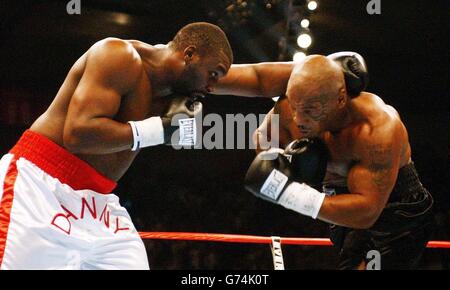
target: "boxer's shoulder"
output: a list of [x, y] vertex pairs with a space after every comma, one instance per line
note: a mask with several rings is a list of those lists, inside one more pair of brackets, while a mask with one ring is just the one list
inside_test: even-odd
[[140, 67], [142, 62], [141, 58], [139, 54], [133, 45], [128, 41], [117, 38], [110, 37], [99, 41], [89, 48], [88, 53], [88, 60], [99, 62], [101, 62], [106, 65], [120, 65], [124, 67], [130, 67], [131, 70], [137, 66]]
[[379, 154], [380, 156], [387, 155], [392, 156], [392, 153], [396, 151], [396, 148], [403, 144], [404, 135], [400, 131], [399, 122], [395, 119], [384, 112], [382, 116], [377, 117], [372, 120], [368, 119], [355, 126], [352, 131], [351, 137], [354, 141], [353, 152], [357, 160], [359, 160], [367, 158], [372, 159]]
[[85, 76], [97, 81], [117, 88], [122, 92], [127, 92], [136, 85], [136, 82], [144, 72], [141, 58], [132, 45], [127, 41], [116, 38], [106, 38], [94, 44], [88, 51], [86, 55], [86, 67], [85, 72], [89, 73]]
[[114, 37], [107, 37], [96, 42], [92, 45], [90, 49], [126, 49], [124, 48], [132, 49], [133, 47], [131, 41], [126, 40]]
[[359, 115], [361, 120], [359, 128], [363, 128], [370, 129], [369, 131], [379, 128], [386, 130], [391, 127], [397, 125], [400, 119], [397, 111], [391, 106], [387, 104], [378, 96], [374, 94], [363, 92], [356, 98], [352, 100], [352, 106], [355, 113]]
[[369, 117], [375, 117], [384, 116], [379, 113], [387, 113], [389, 114], [394, 113], [395, 117], [398, 117], [398, 113], [395, 108], [385, 103], [385, 102], [382, 98], [375, 94], [366, 92], [362, 92], [358, 97], [353, 99], [352, 101], [355, 107]]

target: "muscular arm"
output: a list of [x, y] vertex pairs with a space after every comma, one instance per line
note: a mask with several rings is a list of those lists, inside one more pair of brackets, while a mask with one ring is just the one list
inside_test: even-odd
[[[255, 145], [255, 149], [257, 154], [261, 152], [262, 151], [269, 149], [270, 148], [266, 148], [268, 144], [266, 144], [272, 140], [271, 123], [272, 116], [274, 113], [274, 109], [273, 107], [265, 117], [261, 125], [257, 128], [253, 134], [253, 141]], [[279, 141], [275, 140], [273, 141], [277, 142]]]
[[369, 138], [362, 138], [357, 150], [361, 152], [361, 161], [352, 167], [347, 178], [347, 182], [350, 193], [346, 194], [341, 194], [325, 198], [319, 213], [319, 219], [332, 223], [353, 228], [369, 228], [375, 223], [384, 207], [395, 184], [399, 167], [401, 146], [400, 142], [396, 142], [393, 134], [388, 133], [380, 137], [372, 136]]
[[221, 78], [214, 88], [213, 94], [226, 94], [230, 95], [254, 97], [254, 96], [273, 97], [285, 94], [289, 77], [294, 66], [294, 62], [265, 62], [267, 63], [249, 64], [233, 64], [225, 77]]
[[[283, 112], [282, 111], [281, 100], [279, 100], [274, 106], [267, 114], [264, 119], [262, 123], [253, 134], [253, 141], [256, 146], [256, 153], [269, 149], [270, 148], [261, 148], [269, 145], [266, 143], [271, 142], [268, 144], [277, 144], [281, 148], [288, 144], [291, 138], [289, 131], [287, 130], [285, 126], [286, 119], [282, 116]], [[277, 115], [278, 120], [278, 124], [273, 124], [274, 115]], [[275, 133], [273, 129], [278, 130]]]
[[88, 154], [106, 154], [130, 149], [133, 138], [132, 131], [129, 125], [115, 121], [114, 117], [119, 110], [122, 97], [129, 93], [142, 73], [138, 58], [128, 44], [120, 40], [108, 39], [93, 46], [89, 52], [84, 73], [73, 95], [69, 106], [63, 134], [64, 146], [73, 153]]

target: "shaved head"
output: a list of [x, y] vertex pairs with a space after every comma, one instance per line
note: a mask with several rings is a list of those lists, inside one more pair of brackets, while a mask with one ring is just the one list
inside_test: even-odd
[[319, 96], [321, 95], [330, 97], [338, 95], [340, 90], [344, 87], [345, 83], [343, 74], [341, 68], [334, 62], [324, 56], [318, 55], [311, 55], [306, 58], [295, 66], [291, 74], [287, 89], [288, 95], [294, 96], [295, 95], [301, 94], [302, 98], [307, 98], [313, 96]]
[[318, 55], [311, 55], [306, 58], [295, 66], [292, 72], [289, 80], [286, 94], [291, 108], [293, 119], [302, 134], [306, 136], [315, 136], [327, 130], [332, 130], [341, 111], [347, 103], [347, 98], [345, 88], [345, 82], [343, 73], [341, 68], [333, 61], [324, 56]]

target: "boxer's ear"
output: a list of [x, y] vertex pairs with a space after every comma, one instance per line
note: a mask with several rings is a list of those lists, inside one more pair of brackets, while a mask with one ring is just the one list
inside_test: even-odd
[[346, 104], [348, 100], [348, 96], [345, 87], [343, 87], [339, 90], [338, 103], [338, 107], [341, 108], [345, 107]]

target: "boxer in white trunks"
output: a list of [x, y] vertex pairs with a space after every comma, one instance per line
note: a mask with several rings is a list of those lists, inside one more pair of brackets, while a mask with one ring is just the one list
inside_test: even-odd
[[[167, 45], [150, 45], [139, 41], [110, 38], [97, 42], [73, 65], [54, 100], [45, 113], [38, 118], [10, 151], [0, 161], [0, 261], [0, 269], [148, 269], [149, 265], [144, 245], [127, 212], [119, 203], [119, 198], [111, 193], [120, 177], [125, 173], [141, 148], [162, 144], [194, 145], [195, 135], [181, 140], [183, 131], [189, 132], [195, 124], [195, 116], [201, 109], [201, 103], [189, 96], [210, 91], [219, 78], [226, 74], [233, 60], [231, 48], [224, 32], [216, 26], [208, 23], [194, 23], [183, 27]], [[172, 122], [181, 112], [187, 122]], [[184, 96], [171, 96], [181, 92]]]

